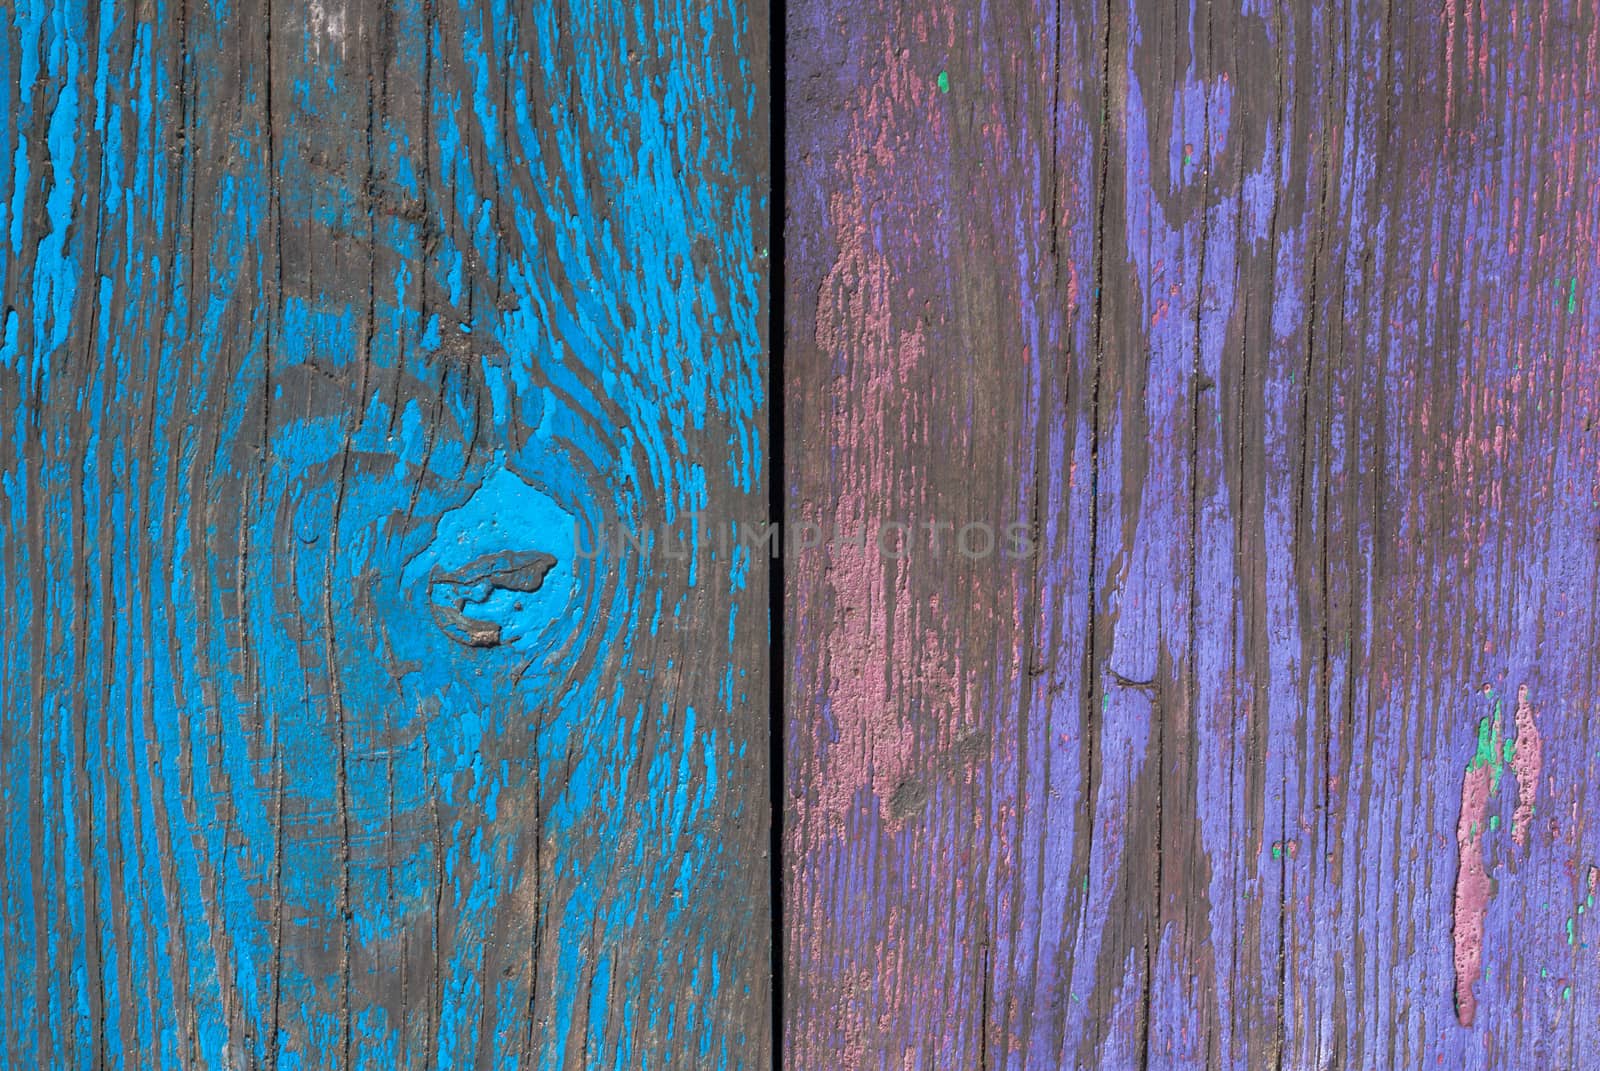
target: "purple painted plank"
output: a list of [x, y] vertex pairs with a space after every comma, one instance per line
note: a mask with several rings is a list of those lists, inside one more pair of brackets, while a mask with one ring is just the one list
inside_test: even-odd
[[[1396, 5], [981, 5], [798, 0], [789, 10], [790, 245], [788, 331], [789, 510], [824, 536], [791, 563], [786, 1062], [806, 1067], [1577, 1067], [1600, 1041], [1600, 966], [1589, 937], [1600, 845], [1590, 827], [1600, 499], [1595, 311], [1600, 26], [1594, 4]], [[1034, 554], [961, 554], [954, 532], [1026, 522]]]

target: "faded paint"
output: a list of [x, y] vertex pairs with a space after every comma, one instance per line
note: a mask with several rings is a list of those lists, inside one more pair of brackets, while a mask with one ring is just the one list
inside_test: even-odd
[[[846, 659], [838, 633], [861, 627], [833, 612], [839, 574], [801, 562], [791, 571], [786, 1054], [789, 1067], [1448, 1067], [1469, 1071], [1578, 1066], [1600, 1046], [1600, 968], [1573, 900], [1600, 849], [1600, 750], [1589, 713], [1600, 703], [1600, 542], [1600, 311], [1580, 298], [1600, 268], [1599, 9], [1513, 0], [1493, 13], [1458, 0], [1427, 16], [1379, 5], [952, 4], [800, 0], [789, 5], [788, 489], [791, 515], [825, 521], [838, 503], [1023, 518], [1036, 528], [1040, 553], [1027, 563], [923, 562], [883, 571], [869, 645]], [[928, 633], [957, 673], [861, 676], [862, 650], [893, 664], [897, 637]], [[950, 678], [962, 686], [956, 702], [929, 699]], [[899, 338], [917, 338], [916, 362], [904, 363]]]

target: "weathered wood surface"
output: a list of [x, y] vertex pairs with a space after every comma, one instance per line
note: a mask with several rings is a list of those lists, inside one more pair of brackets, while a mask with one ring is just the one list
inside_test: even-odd
[[[771, 1061], [768, 981], [765, 568], [704, 538], [716, 522], [764, 513], [767, 38], [761, 4], [475, 0], [18, 1], [0, 15], [0, 650], [4, 932], [0, 947], [0, 1050], [7, 1068], [761, 1067]], [[619, 543], [589, 559], [573, 552], [572, 527], [658, 533], [648, 558]], [[693, 565], [662, 555], [668, 528], [685, 530]]]
[[1600, 217], [1600, 23], [1594, 3], [1078, 3], [792, 0], [788, 10], [787, 492], [790, 513], [848, 537], [872, 522], [1031, 524], [1037, 554], [965, 557], [925, 535], [898, 561], [838, 540], [791, 563], [786, 808], [786, 1064], [788, 1068], [1587, 1068], [1600, 1058], [1600, 965], [1593, 907], [1600, 852], [1595, 807], [1600, 497], [1600, 305], [1593, 298]]

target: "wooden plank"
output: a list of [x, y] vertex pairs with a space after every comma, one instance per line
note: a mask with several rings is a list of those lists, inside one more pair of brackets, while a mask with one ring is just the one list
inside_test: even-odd
[[[1594, 937], [1597, 605], [1596, 251], [1600, 22], [1594, 4], [1203, 4], [793, 0], [788, 15], [787, 495], [789, 512], [822, 528], [825, 545], [791, 564], [788, 605], [785, 1066], [875, 1068], [1529, 1068], [1589, 1066], [1600, 1026]], [[923, 527], [899, 559], [839, 538], [889, 520], [925, 525], [1029, 524], [1035, 554], [964, 554]]]
[[[766, 21], [763, 5], [416, 0], [20, 1], [0, 21], [0, 292], [0, 628], [4, 938], [0, 945], [0, 1038], [6, 1067], [284, 1068], [761, 1066], [769, 1062], [765, 569], [707, 534], [764, 510]], [[653, 533], [649, 555], [599, 534]]]

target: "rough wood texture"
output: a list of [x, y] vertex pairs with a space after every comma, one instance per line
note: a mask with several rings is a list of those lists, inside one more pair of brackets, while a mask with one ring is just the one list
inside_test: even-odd
[[1126, 3], [792, 0], [789, 10], [788, 506], [794, 515], [848, 535], [877, 520], [1032, 525], [1034, 557], [967, 556], [919, 542], [898, 561], [838, 541], [797, 561], [790, 576], [785, 1065], [808, 1068], [1581, 1068], [1600, 1053], [1600, 967], [1593, 920], [1600, 834], [1595, 824], [1600, 456], [1597, 274], [1600, 28], [1594, 3]]
[[[4, 934], [0, 946], [0, 1042], [6, 1068], [756, 1067], [770, 1062], [766, 872], [766, 569], [704, 538], [711, 524], [763, 512], [767, 25], [761, 5], [482, 0], [19, 1], [0, 20], [0, 636]], [[572, 529], [656, 531], [648, 558], [623, 543], [575, 554]], [[685, 530], [689, 562], [663, 556], [668, 528]]]

